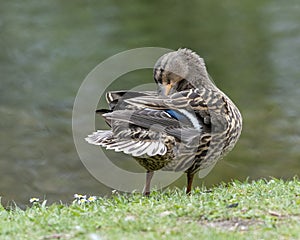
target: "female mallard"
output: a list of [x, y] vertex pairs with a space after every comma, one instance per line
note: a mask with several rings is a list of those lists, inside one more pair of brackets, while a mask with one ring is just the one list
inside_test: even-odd
[[190, 193], [195, 172], [208, 172], [217, 161], [233, 148], [239, 137], [242, 129], [242, 118], [238, 109], [230, 99], [212, 83], [208, 75], [203, 59], [189, 49], [179, 49], [178, 51], [167, 53], [158, 60], [154, 67], [154, 79], [158, 87], [157, 91], [138, 92], [126, 91], [108, 92], [106, 97], [110, 110], [97, 110], [104, 118], [112, 130], [98, 130], [86, 138], [87, 142], [120, 152], [132, 155], [147, 171], [144, 195], [150, 195], [150, 182], [154, 172], [159, 169], [169, 171], [185, 171], [187, 175], [187, 186], [186, 193]]

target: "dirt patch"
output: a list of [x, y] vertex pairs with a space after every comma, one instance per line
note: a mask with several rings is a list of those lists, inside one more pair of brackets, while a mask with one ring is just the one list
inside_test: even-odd
[[206, 226], [214, 228], [217, 228], [228, 231], [246, 231], [251, 227], [258, 227], [264, 224], [263, 223], [263, 222], [259, 220], [255, 219], [241, 219], [236, 218], [227, 220], [207, 221], [200, 221], [199, 224], [203, 225], [201, 226]]
[[[231, 231], [246, 231], [250, 229], [248, 228], [259, 228], [265, 225], [265, 221], [258, 219], [249, 219], [234, 218], [230, 219], [221, 219], [213, 221], [204, 220], [200, 220], [199, 223], [200, 225], [215, 228], [222, 230]], [[287, 224], [287, 221], [300, 221], [300, 216], [298, 215], [283, 215], [276, 212], [270, 211], [269, 210], [269, 214], [274, 217], [274, 222], [273, 222], [275, 225], [280, 224]]]

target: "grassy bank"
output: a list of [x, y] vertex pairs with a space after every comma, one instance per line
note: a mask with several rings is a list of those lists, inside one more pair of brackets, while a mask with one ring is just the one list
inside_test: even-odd
[[54, 204], [48, 206], [46, 202], [36, 203], [25, 210], [18, 209], [6, 210], [0, 205], [0, 239], [144, 239], [300, 239], [300, 183], [298, 179], [287, 181], [273, 179], [269, 181], [260, 180], [253, 182], [233, 182], [227, 185], [223, 184], [210, 189], [202, 188], [195, 189], [191, 196], [186, 196], [183, 189], [152, 192], [151, 197], [144, 197], [137, 193], [124, 195], [116, 193], [110, 198], [99, 198], [88, 202], [84, 199], [80, 205], [77, 201], [70, 205]]

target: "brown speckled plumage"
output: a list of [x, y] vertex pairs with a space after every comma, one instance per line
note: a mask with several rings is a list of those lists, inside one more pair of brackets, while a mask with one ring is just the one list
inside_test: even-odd
[[158, 91], [139, 92], [121, 91], [107, 93], [107, 100], [111, 110], [98, 110], [111, 127], [109, 131], [97, 131], [85, 139], [90, 143], [132, 155], [147, 171], [147, 176], [144, 194], [148, 195], [150, 191], [150, 182], [154, 171], [161, 169], [167, 171], [186, 171], [188, 182], [186, 193], [190, 193], [194, 174], [198, 172], [203, 176], [209, 172], [216, 162], [232, 149], [239, 138], [242, 128], [242, 118], [238, 109], [228, 97], [213, 84], [208, 75], [203, 59], [189, 49], [178, 49], [180, 50], [163, 55], [154, 66], [154, 79], [158, 86]]

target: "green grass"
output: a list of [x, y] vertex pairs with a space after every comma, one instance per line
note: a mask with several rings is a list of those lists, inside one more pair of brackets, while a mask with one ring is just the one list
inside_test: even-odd
[[56, 204], [48, 205], [44, 202], [40, 204], [35, 204], [25, 210], [18, 209], [6, 210], [0, 204], [0, 239], [300, 239], [300, 181], [296, 178], [290, 181], [286, 181], [274, 179], [268, 181], [262, 180], [250, 182], [233, 182], [208, 189], [204, 188], [196, 188], [190, 196], [186, 196], [183, 190], [179, 189], [153, 192], [150, 197], [144, 197], [137, 193], [129, 194], [120, 194], [116, 193], [110, 198], [99, 198], [95, 202], [80, 204], [74, 203], [70, 205]]

